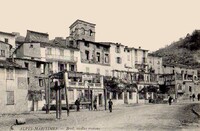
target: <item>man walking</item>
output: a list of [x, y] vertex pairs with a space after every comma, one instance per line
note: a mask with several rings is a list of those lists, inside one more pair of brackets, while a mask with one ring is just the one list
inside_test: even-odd
[[111, 98], [108, 103], [110, 112], [112, 112], [112, 108], [113, 102], [112, 103]]
[[195, 94], [192, 95], [193, 100], [193, 102], [195, 98]]
[[80, 102], [79, 98], [75, 101], [75, 105], [77, 106], [77, 111], [81, 110], [80, 109]]

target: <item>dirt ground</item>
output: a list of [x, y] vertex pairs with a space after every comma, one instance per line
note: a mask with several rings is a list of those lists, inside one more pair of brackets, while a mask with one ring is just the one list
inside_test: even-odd
[[[200, 125], [198, 116], [192, 112], [193, 107], [194, 108], [199, 111], [200, 103], [187, 101], [183, 102], [173, 103], [171, 106], [167, 104], [148, 104], [142, 105], [142, 104], [113, 106], [113, 111], [111, 114], [108, 110], [106, 111], [102, 108], [98, 111], [91, 111], [84, 109], [79, 112], [72, 111], [68, 118], [65, 110], [62, 114], [62, 120], [55, 120], [55, 112], [51, 112], [51, 114], [45, 114], [44, 111], [27, 114], [9, 116], [0, 116], [0, 129], [7, 130], [67, 130], [198, 130]], [[13, 125], [16, 118], [26, 118], [26, 124], [22, 125]]]

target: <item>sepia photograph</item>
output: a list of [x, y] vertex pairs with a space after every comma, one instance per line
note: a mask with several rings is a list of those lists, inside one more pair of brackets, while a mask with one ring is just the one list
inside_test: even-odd
[[196, 0], [123, 0], [50, 0], [0, 0], [0, 109], [0, 131], [139, 131], [172, 131], [176, 130], [187, 131], [200, 131], [200, 5], [200, 1]]

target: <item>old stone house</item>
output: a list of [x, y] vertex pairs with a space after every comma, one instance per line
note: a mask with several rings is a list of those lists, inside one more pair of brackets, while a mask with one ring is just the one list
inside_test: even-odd
[[27, 112], [28, 110], [27, 93], [28, 95], [27, 82], [27, 69], [13, 62], [11, 58], [11, 60], [8, 59], [10, 53], [10, 49], [12, 49], [12, 46], [6, 42], [2, 41], [0, 41], [0, 48], [1, 52], [0, 57], [0, 81], [1, 85], [0, 92], [1, 92], [0, 99], [0, 113], [2, 114], [6, 113], [7, 114], [13, 114]]

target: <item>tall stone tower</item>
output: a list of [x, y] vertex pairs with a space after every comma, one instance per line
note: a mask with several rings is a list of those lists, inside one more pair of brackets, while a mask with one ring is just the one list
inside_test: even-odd
[[70, 29], [70, 37], [74, 39], [75, 40], [82, 40], [95, 42], [95, 24], [91, 23], [81, 20], [77, 20], [69, 27]]

